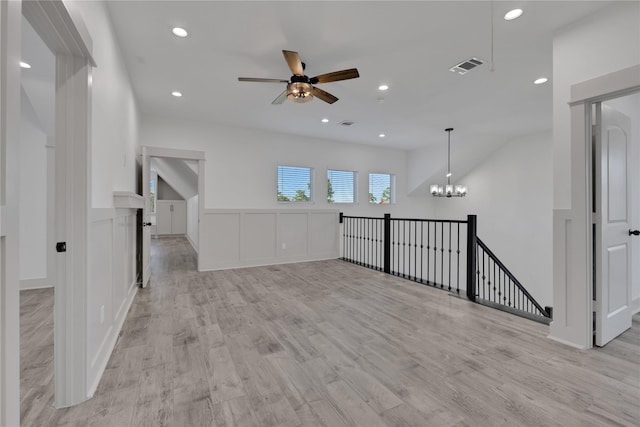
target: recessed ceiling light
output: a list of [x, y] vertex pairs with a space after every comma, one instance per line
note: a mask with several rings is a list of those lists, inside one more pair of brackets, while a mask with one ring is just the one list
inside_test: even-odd
[[385, 84], [383, 84], [378, 87], [378, 90], [383, 91], [385, 91], [389, 89], [389, 86]]
[[383, 134], [385, 133], [381, 133], [377, 136], [379, 136], [379, 138], [383, 138], [387, 135]]
[[21, 68], [30, 69], [31, 67], [31, 65], [25, 62], [21, 61], [20, 62], [20, 66]]
[[516, 19], [522, 15], [523, 14], [523, 10], [521, 9], [514, 9], [508, 12], [504, 15], [504, 19], [509, 21], [512, 20]]
[[170, 94], [173, 95], [175, 97], [182, 97], [182, 93], [178, 91], [174, 91]]
[[321, 121], [324, 123], [328, 123], [329, 121], [329, 119], [327, 118], [323, 118]]
[[544, 77], [540, 77], [533, 82], [537, 85], [545, 83], [548, 81], [548, 78]]
[[181, 37], [183, 38], [188, 36], [188, 32], [184, 29], [179, 27], [176, 27], [172, 29], [173, 34], [177, 36], [177, 37]]

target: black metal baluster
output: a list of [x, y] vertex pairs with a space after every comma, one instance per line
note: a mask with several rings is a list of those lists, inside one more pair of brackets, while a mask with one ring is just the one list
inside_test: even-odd
[[449, 227], [449, 236], [448, 257], [448, 291], [451, 291], [451, 266], [452, 248], [451, 250], [452, 242], [452, 223], [450, 222], [448, 223]]
[[405, 273], [405, 268], [407, 263], [406, 256], [406, 225], [407, 221], [402, 221], [402, 277], [405, 278], [407, 277]]
[[427, 284], [429, 284], [430, 273], [430, 229], [431, 221], [427, 221], [427, 244], [426, 249], [427, 247], [426, 256], [427, 256], [426, 263], [426, 276]]
[[460, 224], [458, 221], [457, 226], [457, 251], [456, 249], [457, 257], [457, 262], [456, 260], [457, 268], [456, 290], [457, 294], [461, 293], [460, 292], [459, 286], [460, 272]]
[[444, 222], [441, 222], [441, 238], [440, 242], [441, 250], [440, 248], [441, 254], [441, 277], [440, 288], [442, 289], [444, 286], [444, 241], [445, 243], [444, 236]]
[[434, 220], [433, 225], [433, 286], [438, 286], [438, 222]]
[[362, 233], [362, 226], [363, 220], [359, 218], [358, 225], [358, 257], [359, 265], [363, 265], [363, 260]]
[[417, 228], [418, 222], [415, 222], [414, 227], [414, 278], [417, 282], [418, 275], [417, 277], [417, 263], [418, 265], [417, 258]]
[[424, 239], [423, 241], [424, 235], [423, 228], [424, 222], [421, 222], [421, 227], [420, 248], [420, 272], [421, 270], [420, 278], [420, 282], [423, 283], [423, 255]]
[[485, 260], [486, 258], [484, 250], [483, 249], [482, 268], [482, 277], [483, 287], [482, 285], [483, 291], [483, 300], [485, 297], [485, 293], [486, 289], [485, 288], [486, 284], [485, 265]]

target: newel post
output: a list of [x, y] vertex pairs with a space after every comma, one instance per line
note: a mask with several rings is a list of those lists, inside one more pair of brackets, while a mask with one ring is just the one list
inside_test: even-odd
[[468, 215], [467, 220], [467, 264], [466, 268], [467, 282], [467, 298], [475, 303], [476, 297], [476, 289], [477, 253], [477, 219], [476, 215]]
[[391, 214], [384, 214], [384, 267], [384, 273], [391, 274]]

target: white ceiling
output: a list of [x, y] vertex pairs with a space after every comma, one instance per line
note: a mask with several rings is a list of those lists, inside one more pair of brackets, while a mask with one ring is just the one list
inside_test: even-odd
[[[552, 75], [552, 42], [554, 31], [599, 9], [608, 2], [584, 1], [495, 1], [495, 71], [488, 70], [491, 50], [491, 1], [368, 1], [338, 2], [230, 1], [111, 1], [108, 6], [142, 112], [152, 114], [350, 142], [411, 149], [446, 143], [445, 127], [454, 127], [453, 145], [493, 143], [552, 128], [552, 80], [545, 85], [532, 85], [534, 78]], [[238, 76], [288, 79], [291, 74], [280, 52], [284, 49], [299, 51], [310, 76], [357, 66], [361, 78], [319, 86], [341, 99], [332, 106], [316, 99], [307, 104], [270, 105], [272, 100], [285, 88], [285, 84], [237, 82]], [[473, 56], [488, 62], [463, 77], [448, 71], [451, 66]], [[524, 15], [515, 21], [504, 21], [503, 14], [514, 7], [524, 8]], [[191, 35], [183, 39], [175, 37], [170, 30], [175, 26], [185, 27]], [[356, 121], [351, 128], [337, 125], [342, 120]], [[384, 82], [391, 88], [382, 94], [376, 88]], [[185, 95], [178, 99], [169, 94], [176, 89]], [[331, 119], [327, 125], [320, 122], [323, 116]]]

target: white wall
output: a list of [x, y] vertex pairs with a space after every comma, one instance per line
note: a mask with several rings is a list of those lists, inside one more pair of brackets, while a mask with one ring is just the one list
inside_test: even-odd
[[182, 196], [176, 192], [174, 188], [169, 185], [162, 177], [158, 176], [157, 185], [157, 200], [185, 200]]
[[198, 211], [199, 207], [198, 200], [198, 195], [196, 195], [191, 198], [187, 200], [186, 204], [187, 214], [187, 231], [186, 236], [197, 253], [199, 249], [199, 245], [198, 234], [199, 233], [198, 226]]
[[553, 130], [554, 152], [554, 209], [566, 209], [571, 207], [571, 189], [570, 114], [568, 103], [571, 85], [626, 68], [640, 63], [640, 2], [616, 2], [588, 17], [573, 24], [557, 34], [553, 43]]
[[[386, 212], [396, 216], [413, 215], [424, 216], [427, 209], [426, 197], [407, 197], [407, 152], [400, 150], [378, 148], [255, 130], [235, 128], [199, 122], [183, 121], [144, 115], [141, 127], [141, 145], [202, 151], [205, 152], [205, 208], [226, 209], [287, 209], [291, 208], [310, 209], [309, 205], [301, 206], [279, 203], [276, 199], [277, 164], [315, 168], [315, 201], [311, 209], [338, 209], [350, 214], [363, 214], [381, 216]], [[359, 171], [360, 203], [355, 206], [326, 203], [327, 182], [326, 178], [327, 168]], [[395, 206], [368, 205], [368, 176], [370, 172], [396, 173], [397, 202]]]
[[136, 192], [136, 157], [138, 134], [139, 115], [134, 94], [120, 49], [110, 22], [104, 2], [81, 1], [67, 3], [69, 8], [74, 10], [80, 14], [93, 40], [93, 55], [98, 67], [93, 69], [92, 84], [92, 133], [91, 137], [92, 163], [92, 206], [98, 208], [112, 207], [112, 191], [125, 191]]
[[22, 289], [52, 286], [54, 283], [47, 283], [47, 139], [47, 135], [43, 130], [30, 101], [23, 90], [21, 101], [20, 144], [20, 176], [19, 180], [20, 204], [20, 277]]
[[97, 65], [92, 74], [91, 170], [91, 204], [93, 208], [90, 213], [88, 282], [87, 295], [87, 387], [90, 393], [94, 392], [110, 355], [135, 292], [135, 272], [131, 270], [136, 247], [135, 239], [131, 237], [132, 212], [125, 214], [113, 208], [113, 191], [136, 192], [136, 154], [138, 143], [139, 116], [133, 91], [104, 2], [79, 1], [65, 3], [73, 12], [81, 17], [93, 41], [93, 56]]
[[551, 305], [553, 300], [552, 277], [552, 188], [552, 137], [550, 132], [512, 140], [506, 144], [459, 181], [468, 186], [469, 192], [465, 198], [435, 198], [434, 209], [436, 217], [447, 219], [466, 219], [467, 214], [477, 214], [478, 235], [500, 259], [542, 306]]

